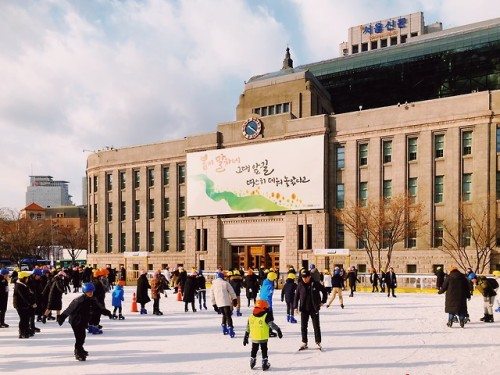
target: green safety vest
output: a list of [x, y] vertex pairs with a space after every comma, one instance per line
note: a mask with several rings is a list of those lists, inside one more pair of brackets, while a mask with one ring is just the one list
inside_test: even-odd
[[254, 341], [261, 341], [269, 339], [269, 325], [265, 321], [267, 313], [259, 317], [252, 315], [249, 318], [250, 337]]

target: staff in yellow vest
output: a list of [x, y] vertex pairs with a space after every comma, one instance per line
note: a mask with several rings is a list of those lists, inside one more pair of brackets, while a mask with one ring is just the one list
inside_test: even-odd
[[283, 337], [281, 329], [273, 322], [273, 314], [269, 314], [269, 306], [267, 302], [263, 300], [257, 300], [252, 314], [248, 319], [247, 327], [242, 345], [246, 346], [249, 342], [249, 337], [251, 338], [252, 344], [250, 364], [250, 368], [253, 369], [256, 363], [256, 357], [259, 347], [261, 348], [262, 360], [262, 368], [264, 371], [269, 369], [270, 365], [268, 358], [268, 346], [267, 346], [270, 328], [274, 329], [277, 333], [280, 339]]

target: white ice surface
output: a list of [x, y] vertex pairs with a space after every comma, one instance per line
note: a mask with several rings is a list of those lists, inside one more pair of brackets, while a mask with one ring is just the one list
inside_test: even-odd
[[[463, 329], [456, 325], [451, 328], [446, 327], [447, 316], [444, 312], [444, 295], [430, 294], [398, 294], [397, 298], [389, 298], [383, 293], [356, 293], [354, 298], [344, 297], [345, 310], [340, 309], [337, 299], [330, 308], [321, 310], [321, 320], [323, 353], [316, 350], [296, 351], [301, 343], [300, 324], [287, 324], [285, 304], [280, 301], [280, 291], [275, 291], [274, 300], [275, 320], [282, 330], [285, 337], [269, 339], [270, 372], [318, 374], [381, 374], [386, 375], [457, 374], [500, 374], [500, 313], [495, 313], [496, 324], [484, 323], [478, 320], [483, 316], [482, 297], [475, 294], [468, 306], [472, 321]], [[233, 316], [236, 334], [235, 339], [222, 335], [220, 327], [221, 317], [214, 312], [208, 301], [208, 311], [184, 312], [184, 303], [177, 301], [176, 294], [160, 299], [163, 316], [145, 315], [130, 312], [132, 295], [136, 287], [125, 287], [124, 321], [102, 319], [104, 335], [87, 335], [85, 347], [90, 354], [86, 362], [77, 362], [73, 356], [74, 338], [70, 325], [66, 322], [61, 328], [55, 321], [36, 324], [43, 331], [28, 339], [18, 339], [18, 318], [10, 297], [6, 321], [11, 328], [0, 329], [0, 373], [17, 374], [162, 374], [166, 373], [185, 374], [247, 374], [261, 372], [259, 352], [256, 370], [249, 369], [250, 347], [241, 345], [250, 308], [246, 307], [246, 298], [242, 296], [242, 317]], [[64, 295], [63, 303], [66, 307], [77, 294]], [[315, 343], [311, 326], [309, 332], [309, 344]], [[112, 307], [109, 293], [106, 298], [107, 308]], [[152, 303], [148, 303], [148, 311], [152, 311]]]

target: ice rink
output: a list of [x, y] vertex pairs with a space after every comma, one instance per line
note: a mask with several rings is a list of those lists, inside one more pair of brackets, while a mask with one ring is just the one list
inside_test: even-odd
[[[283, 339], [271, 338], [269, 342], [270, 372], [317, 374], [408, 374], [412, 375], [431, 374], [500, 374], [500, 313], [495, 313], [496, 323], [485, 323], [478, 321], [483, 315], [483, 301], [481, 295], [474, 295], [468, 306], [472, 321], [463, 329], [457, 324], [451, 328], [446, 327], [447, 316], [444, 312], [444, 295], [430, 294], [397, 294], [397, 298], [388, 298], [385, 294], [357, 292], [353, 298], [344, 297], [345, 310], [340, 308], [337, 299], [330, 308], [321, 308], [321, 320], [323, 352], [312, 349], [298, 352], [301, 341], [300, 324], [287, 323], [285, 304], [280, 301], [280, 291], [276, 289], [274, 297], [275, 322], [281, 327], [284, 335]], [[221, 317], [214, 312], [209, 300], [206, 311], [184, 312], [184, 303], [177, 301], [176, 295], [170, 294], [160, 302], [164, 316], [144, 315], [130, 312], [132, 297], [135, 287], [125, 287], [124, 321], [110, 320], [104, 316], [101, 322], [104, 331], [103, 335], [87, 335], [85, 347], [89, 354], [86, 362], [77, 362], [73, 355], [74, 337], [68, 321], [61, 327], [54, 321], [36, 324], [43, 331], [28, 339], [18, 339], [18, 317], [10, 298], [6, 321], [11, 328], [0, 329], [0, 372], [24, 374], [166, 374], [243, 374], [261, 372], [259, 352], [255, 370], [249, 368], [250, 346], [243, 347], [242, 341], [248, 315], [251, 311], [243, 295], [243, 317], [233, 316], [236, 335], [235, 339], [222, 335], [220, 327]], [[78, 294], [64, 295], [63, 305], [67, 306]], [[310, 326], [309, 343], [314, 344], [314, 337]], [[107, 294], [107, 308], [111, 307], [111, 295]], [[152, 311], [152, 302], [146, 307]]]

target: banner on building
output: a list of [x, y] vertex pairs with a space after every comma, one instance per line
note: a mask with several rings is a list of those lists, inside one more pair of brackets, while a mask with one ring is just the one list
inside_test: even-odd
[[187, 153], [187, 216], [199, 216], [259, 212], [320, 209], [324, 208], [324, 136], [313, 136], [309, 137], [230, 148], [191, 153]]

